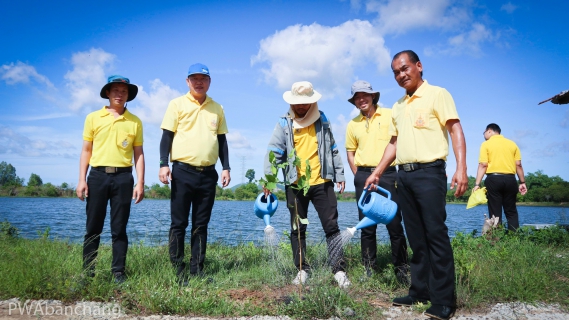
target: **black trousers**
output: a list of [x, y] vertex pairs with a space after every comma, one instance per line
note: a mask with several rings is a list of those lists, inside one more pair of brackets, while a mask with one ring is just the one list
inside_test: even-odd
[[340, 241], [340, 233], [337, 221], [338, 219], [337, 200], [334, 191], [334, 186], [333, 182], [327, 182], [322, 184], [311, 186], [305, 196], [302, 190], [296, 190], [289, 186], [286, 187], [287, 204], [290, 212], [291, 230], [291, 243], [295, 266], [299, 270], [310, 271], [310, 266], [306, 261], [306, 231], [307, 225], [301, 224], [295, 231], [293, 227], [296, 214], [295, 205], [296, 200], [298, 215], [303, 219], [307, 218], [309, 202], [311, 201], [317, 212], [325, 233], [329, 257], [329, 263], [333, 273], [340, 271], [345, 271], [345, 262], [343, 258], [343, 250]]
[[88, 191], [88, 196], [86, 200], [86, 233], [84, 238], [83, 253], [83, 268], [93, 271], [95, 267], [95, 262], [106, 215], [107, 205], [110, 200], [110, 225], [112, 241], [112, 272], [124, 272], [125, 268], [128, 245], [128, 239], [126, 229], [129, 218], [133, 191], [134, 180], [131, 172], [116, 173], [108, 174], [104, 172], [94, 170], [90, 170], [87, 180]]
[[[396, 215], [390, 223], [386, 225], [390, 239], [392, 256], [392, 262], [396, 269], [407, 268], [408, 263], [407, 246], [406, 240], [402, 223], [402, 218], [401, 209], [398, 199], [396, 186], [397, 172], [393, 171], [384, 174], [379, 181], [379, 186], [387, 190], [391, 193], [391, 200], [395, 201], [398, 205], [398, 209]], [[361, 239], [362, 261], [366, 268], [376, 268], [377, 246], [377, 240], [376, 238], [377, 224], [369, 227], [361, 229]], [[357, 171], [355, 175], [354, 182], [356, 196], [357, 202], [360, 199], [366, 180], [371, 174], [371, 172], [363, 171]], [[358, 206], [359, 220], [365, 217]]]
[[445, 223], [446, 219], [446, 199], [447, 185], [445, 165], [415, 170], [411, 172], [398, 171], [397, 190], [404, 220], [406, 233], [413, 253], [410, 263], [411, 273], [411, 285], [409, 291], [409, 295], [417, 298], [430, 300], [432, 304], [437, 304], [455, 307], [455, 270], [453, 254], [447, 227]]
[[184, 261], [184, 245], [186, 232], [189, 222], [190, 207], [192, 209], [191, 220], [192, 224], [191, 229], [191, 244], [190, 274], [196, 274], [203, 270], [206, 251], [208, 227], [215, 198], [215, 194], [218, 177], [218, 173], [214, 170], [198, 171], [178, 165], [175, 162], [172, 167], [171, 196], [171, 225], [169, 235], [169, 247], [170, 261], [177, 270], [177, 275], [182, 275], [186, 270], [186, 264]]
[[519, 223], [518, 212], [516, 206], [516, 199], [518, 191], [518, 186], [515, 175], [491, 175], [486, 176], [485, 185], [487, 189], [488, 206], [489, 216], [492, 217], [496, 216], [499, 217], [499, 222], [502, 223], [502, 207], [508, 224], [508, 230], [515, 231], [519, 228]]

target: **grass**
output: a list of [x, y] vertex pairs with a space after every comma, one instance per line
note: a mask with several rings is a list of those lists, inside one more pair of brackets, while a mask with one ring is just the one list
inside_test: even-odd
[[[407, 289], [397, 283], [390, 264], [390, 248], [385, 243], [378, 246], [379, 271], [370, 279], [364, 278], [364, 269], [360, 261], [360, 247], [354, 241], [345, 248], [348, 272], [352, 285], [348, 290], [339, 289], [326, 265], [327, 258], [325, 242], [309, 245], [307, 256], [314, 269], [305, 287], [291, 286], [290, 282], [295, 275], [290, 244], [282, 239], [277, 247], [260, 247], [249, 243], [236, 246], [229, 246], [218, 243], [209, 244], [206, 262], [206, 278], [192, 278], [188, 287], [177, 286], [174, 270], [170, 265], [167, 246], [148, 246], [141, 243], [130, 245], [127, 260], [128, 281], [118, 287], [113, 283], [110, 271], [111, 249], [108, 245], [101, 245], [95, 278], [85, 283], [81, 268], [82, 245], [59, 240], [51, 240], [47, 231], [38, 239], [31, 240], [18, 237], [17, 231], [7, 223], [2, 223], [0, 237], [0, 299], [56, 299], [68, 302], [83, 300], [117, 302], [134, 314], [167, 314], [220, 317], [263, 315], [285, 315], [300, 319], [327, 318], [374, 319], [381, 318], [381, 307], [389, 306], [392, 297], [406, 295]], [[562, 227], [543, 230], [523, 229], [514, 235], [499, 229], [487, 236], [476, 236], [472, 234], [459, 234], [452, 240], [457, 274], [457, 302], [459, 308], [476, 309], [492, 303], [517, 301], [557, 303], [567, 308], [569, 303], [569, 234]], [[419, 312], [426, 310], [425, 305], [415, 308]]]

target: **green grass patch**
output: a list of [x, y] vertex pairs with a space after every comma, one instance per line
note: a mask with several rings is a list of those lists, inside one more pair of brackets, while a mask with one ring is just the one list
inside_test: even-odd
[[[305, 287], [292, 286], [291, 281], [297, 273], [292, 262], [292, 251], [285, 236], [276, 247], [256, 246], [250, 243], [233, 246], [214, 243], [208, 245], [205, 278], [191, 278], [188, 287], [181, 287], [177, 284], [174, 270], [170, 265], [167, 246], [149, 246], [142, 243], [130, 245], [127, 260], [128, 281], [118, 287], [113, 282], [110, 270], [112, 249], [107, 244], [100, 247], [95, 276], [91, 281], [82, 273], [82, 245], [59, 240], [50, 240], [48, 230], [35, 240], [20, 238], [16, 230], [6, 221], [0, 227], [0, 299], [56, 299], [68, 302], [82, 300], [117, 302], [134, 314], [172, 314], [188, 316], [228, 317], [262, 315], [286, 315], [300, 319], [337, 317], [355, 319], [369, 319], [381, 315], [381, 308], [390, 305], [391, 298], [407, 294], [407, 288], [398, 284], [392, 270], [390, 247], [386, 243], [378, 246], [378, 271], [369, 279], [360, 261], [360, 246], [353, 241], [345, 249], [345, 257], [352, 286], [346, 290], [339, 289], [327, 264], [327, 250], [324, 242], [308, 246], [307, 258], [313, 269]], [[456, 267], [458, 308], [473, 309], [492, 303], [513, 301], [558, 303], [567, 308], [569, 303], [569, 233], [561, 228], [538, 230], [523, 228], [517, 233], [508, 233], [499, 228], [489, 235], [458, 234], [452, 242]]]

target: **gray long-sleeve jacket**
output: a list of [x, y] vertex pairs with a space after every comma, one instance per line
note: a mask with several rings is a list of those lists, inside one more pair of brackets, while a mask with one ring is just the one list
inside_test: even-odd
[[[320, 110], [320, 118], [314, 123], [318, 144], [318, 155], [321, 166], [321, 170], [320, 174], [322, 178], [331, 180], [336, 183], [345, 181], [343, 163], [333, 136], [330, 124], [324, 113]], [[288, 113], [280, 118], [274, 129], [273, 134], [270, 140], [267, 153], [265, 157], [265, 174], [272, 174], [271, 167], [269, 160], [269, 152], [273, 150], [277, 164], [288, 162], [289, 164], [283, 171], [286, 183], [294, 183], [297, 179], [297, 169], [292, 163], [292, 159], [288, 159], [288, 155], [294, 147], [292, 120]]]

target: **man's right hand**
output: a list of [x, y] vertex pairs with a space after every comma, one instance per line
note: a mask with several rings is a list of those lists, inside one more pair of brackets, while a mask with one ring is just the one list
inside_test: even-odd
[[380, 176], [374, 172], [372, 172], [370, 176], [366, 179], [364, 186], [364, 190], [369, 186], [370, 186], [369, 190], [371, 191], [375, 191], [376, 189], [376, 185], [378, 184]]
[[76, 194], [78, 198], [82, 201], [84, 201], [85, 197], [88, 197], [88, 186], [86, 182], [87, 181], [79, 181], [76, 191]]
[[169, 166], [164, 166], [166, 167], [161, 167], [159, 171], [159, 180], [164, 184], [169, 184], [169, 180], [170, 182], [172, 179], [172, 174], [170, 170]]
[[271, 193], [272, 192], [263, 186], [263, 192], [266, 198], [267, 197], [271, 194]]

